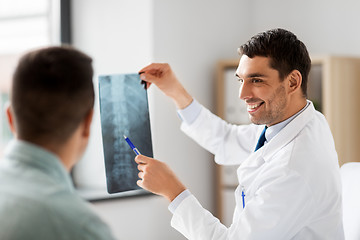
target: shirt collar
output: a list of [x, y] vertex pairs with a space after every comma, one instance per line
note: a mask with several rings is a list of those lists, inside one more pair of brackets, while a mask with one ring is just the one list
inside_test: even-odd
[[69, 174], [66, 170], [64, 166], [61, 162], [60, 158], [53, 153], [37, 145], [22, 140], [14, 139], [8, 145], [5, 150], [4, 157], [10, 161], [16, 161], [26, 165], [31, 168], [35, 168], [49, 175], [53, 178], [60, 184], [64, 185], [66, 187], [71, 191], [74, 191], [74, 187]]
[[303, 107], [300, 111], [293, 115], [289, 118], [279, 123], [272, 126], [268, 127], [265, 133], [265, 137], [266, 139], [265, 143], [269, 142], [272, 139], [289, 123], [306, 109], [310, 104], [310, 103], [308, 100], [307, 103], [304, 108]]

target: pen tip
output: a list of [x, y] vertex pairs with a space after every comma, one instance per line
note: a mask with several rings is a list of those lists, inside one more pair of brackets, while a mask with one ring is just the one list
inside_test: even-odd
[[126, 140], [127, 136], [125, 135], [123, 135]]

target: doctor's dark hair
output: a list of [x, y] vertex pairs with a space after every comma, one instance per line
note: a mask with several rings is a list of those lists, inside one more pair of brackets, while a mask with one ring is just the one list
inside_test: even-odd
[[39, 144], [49, 143], [64, 144], [93, 108], [94, 100], [94, 89], [92, 80], [93, 76], [92, 59], [85, 54], [71, 47], [49, 47], [30, 52], [24, 55], [20, 60], [14, 73], [11, 94], [11, 107], [14, 117], [14, 122], [17, 134], [20, 139]]
[[240, 55], [245, 55], [251, 58], [256, 56], [269, 57], [271, 67], [279, 72], [280, 79], [283, 79], [294, 70], [298, 70], [302, 76], [302, 81], [301, 88], [304, 96], [307, 97], [307, 83], [311, 65], [311, 61], [306, 47], [292, 32], [278, 28], [257, 34], [239, 48], [238, 51]]

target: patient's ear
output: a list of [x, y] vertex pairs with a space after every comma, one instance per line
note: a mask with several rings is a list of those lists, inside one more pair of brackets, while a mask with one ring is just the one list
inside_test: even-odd
[[83, 132], [83, 136], [85, 137], [89, 137], [90, 135], [90, 131], [93, 115], [94, 111], [92, 108], [85, 117], [83, 121], [84, 127]]
[[12, 110], [11, 105], [10, 103], [7, 103], [5, 109], [6, 107], [6, 114], [8, 122], [11, 132], [15, 135], [16, 135], [16, 131], [15, 126], [14, 118]]

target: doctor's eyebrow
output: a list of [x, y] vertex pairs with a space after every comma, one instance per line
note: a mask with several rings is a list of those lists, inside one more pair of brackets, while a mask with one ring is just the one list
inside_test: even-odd
[[[267, 76], [267, 75], [259, 73], [252, 73], [248, 75], [244, 78], [266, 78]], [[236, 73], [235, 72], [235, 77], [237, 77], [239, 79], [244, 79], [242, 78]]]

